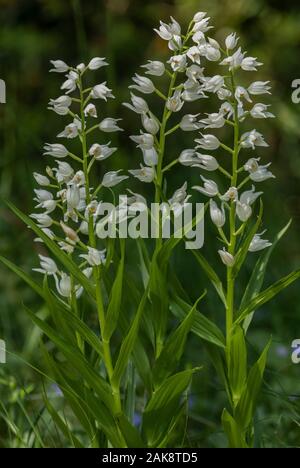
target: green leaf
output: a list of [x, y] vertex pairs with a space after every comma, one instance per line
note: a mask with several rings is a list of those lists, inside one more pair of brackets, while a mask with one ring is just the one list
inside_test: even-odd
[[153, 392], [152, 396], [145, 409], [143, 415], [143, 422], [142, 431], [150, 447], [158, 447], [160, 439], [164, 437], [175, 415], [176, 415], [180, 405], [180, 399], [182, 395], [186, 390], [190, 384], [194, 372], [200, 370], [199, 369], [190, 369], [176, 374], [168, 378]]
[[223, 384], [227, 394], [229, 402], [232, 398], [232, 397], [227, 374], [227, 365], [225, 359], [225, 355], [224, 350], [216, 346], [209, 342], [204, 342], [204, 346], [216, 371], [220, 379]]
[[112, 377], [112, 383], [119, 387], [119, 385], [122, 377], [126, 369], [129, 360], [133, 351], [136, 341], [143, 312], [147, 300], [148, 292], [148, 287], [144, 292], [134, 319], [126, 336], [122, 343]]
[[113, 285], [111, 291], [107, 312], [106, 317], [105, 325], [103, 335], [103, 339], [109, 342], [110, 339], [118, 324], [118, 320], [119, 316], [121, 303], [122, 299], [123, 283], [124, 268], [125, 252], [125, 242], [122, 238], [120, 241], [121, 249], [121, 257], [118, 268], [117, 274]]
[[[223, 334], [221, 330], [211, 321], [204, 315], [197, 311], [191, 330], [198, 336], [205, 341], [212, 343], [218, 346], [218, 347], [225, 348], [225, 339]], [[175, 296], [171, 303], [171, 310], [174, 315], [180, 319], [184, 319], [189, 311], [190, 311], [192, 306], [180, 298]]]
[[246, 385], [242, 395], [236, 409], [236, 419], [241, 427], [246, 431], [251, 423], [254, 414], [256, 403], [260, 390], [262, 382], [266, 364], [268, 352], [271, 344], [271, 339], [264, 349], [260, 357], [251, 369], [248, 376]]
[[68, 361], [86, 380], [89, 385], [95, 390], [102, 400], [110, 409], [114, 407], [112, 395], [110, 387], [104, 379], [91, 367], [89, 363], [84, 357], [80, 351], [57, 335], [57, 331], [41, 320], [32, 312], [28, 308], [24, 308], [34, 323], [43, 331], [65, 356]]
[[[278, 233], [273, 241], [272, 245], [260, 256], [254, 268], [252, 273], [248, 284], [240, 304], [240, 310], [243, 310], [246, 306], [260, 291], [262, 287], [264, 281], [266, 269], [270, 259], [272, 253], [280, 240], [288, 230], [291, 224], [292, 220], [290, 220], [284, 228]], [[246, 333], [253, 318], [255, 311], [253, 311], [245, 320], [243, 326]]]
[[86, 402], [89, 408], [89, 409], [96, 419], [99, 425], [102, 430], [106, 435], [113, 447], [118, 448], [126, 448], [127, 445], [121, 432], [115, 420], [105, 405], [97, 398], [90, 392], [85, 393]]
[[193, 250], [192, 252], [195, 257], [197, 261], [208, 278], [213, 285], [220, 298], [224, 305], [226, 305], [226, 300], [224, 292], [222, 283], [216, 272], [214, 270], [210, 265], [209, 263], [201, 253], [197, 251]]
[[143, 441], [138, 431], [128, 420], [125, 416], [126, 415], [122, 414], [117, 416], [117, 422], [119, 427], [122, 432], [123, 436], [126, 441], [127, 446], [131, 448], [144, 448], [146, 445]]
[[259, 214], [257, 220], [250, 230], [245, 239], [242, 245], [236, 255], [236, 258], [232, 273], [234, 279], [236, 277], [244, 262], [248, 253], [250, 245], [261, 224], [262, 220], [263, 212], [263, 203], [261, 199], [260, 200], [260, 207]]
[[269, 301], [287, 287], [295, 281], [300, 278], [300, 268], [279, 280], [256, 296], [246, 305], [244, 309], [240, 311], [240, 314], [237, 319], [235, 323], [237, 324], [242, 322], [248, 315], [261, 306]]
[[[91, 440], [94, 436], [93, 424], [94, 426], [94, 415], [89, 415], [89, 409], [84, 398], [84, 394], [81, 398], [82, 390], [82, 385], [79, 387], [77, 382], [71, 381], [65, 374], [65, 370], [62, 363], [55, 360], [49, 353], [42, 341], [41, 342], [41, 350], [48, 369], [54, 380], [59, 387], [72, 411], [80, 423], [82, 427]], [[90, 420], [90, 416], [92, 416], [92, 421]]]
[[103, 356], [103, 347], [99, 337], [93, 332], [91, 330], [82, 320], [69, 310], [61, 305], [59, 312], [76, 332], [92, 347], [97, 354], [101, 357]]
[[196, 302], [186, 316], [179, 326], [171, 335], [168, 339], [155, 363], [153, 373], [155, 386], [157, 386], [175, 370], [183, 354], [187, 336], [190, 331], [194, 321], [198, 304], [206, 294], [206, 291]]
[[62, 419], [59, 414], [51, 404], [47, 397], [46, 392], [44, 394], [44, 402], [48, 412], [53, 420], [55, 424], [66, 438], [67, 439], [69, 438], [75, 448], [84, 448], [84, 447], [79, 440], [72, 432], [72, 431]]
[[9, 201], [5, 201], [7, 205], [14, 214], [33, 230], [49, 249], [56, 258], [56, 259], [62, 263], [68, 272], [74, 276], [74, 277], [93, 299], [95, 296], [95, 290], [92, 284], [86, 276], [82, 272], [73, 260], [64, 252], [58, 247], [56, 243], [47, 236], [35, 223], [32, 219], [23, 213]]
[[167, 281], [168, 271], [167, 273], [168, 263], [164, 263], [160, 264], [158, 258], [158, 251], [156, 251], [152, 259], [149, 283], [149, 295], [151, 306], [151, 317], [155, 332], [155, 346], [156, 354], [159, 354], [162, 348], [164, 341], [167, 327], [169, 307], [169, 303]]
[[244, 388], [247, 376], [247, 352], [244, 334], [242, 327], [236, 326], [230, 340], [229, 346], [228, 375], [230, 384], [232, 392], [232, 397], [234, 406], [236, 406], [240, 398]]
[[224, 408], [222, 415], [222, 423], [224, 431], [228, 439], [229, 443], [229, 448], [248, 448], [244, 437], [238, 425], [229, 412], [225, 409]]

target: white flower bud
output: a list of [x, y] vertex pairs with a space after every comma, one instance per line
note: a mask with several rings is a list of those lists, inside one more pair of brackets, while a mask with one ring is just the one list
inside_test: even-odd
[[77, 234], [72, 228], [68, 227], [65, 223], [61, 222], [60, 223], [61, 227], [67, 238], [73, 242], [78, 242], [79, 238]]
[[135, 89], [145, 94], [150, 94], [154, 92], [155, 91], [155, 87], [153, 83], [149, 78], [141, 76], [137, 74], [133, 77], [133, 82], [137, 84], [129, 86], [130, 89]]
[[255, 192], [255, 188], [252, 184], [252, 186], [251, 190], [246, 191], [242, 193], [240, 197], [240, 201], [242, 204], [246, 204], [251, 205], [264, 193], [262, 192]]
[[196, 158], [193, 163], [192, 166], [194, 167], [198, 167], [205, 170], [210, 171], [214, 171], [218, 169], [219, 165], [218, 161], [213, 156], [204, 154], [196, 153]]
[[212, 222], [219, 228], [222, 228], [224, 225], [226, 221], [225, 212], [223, 204], [222, 205], [221, 209], [219, 209], [216, 203], [211, 199], [210, 200], [210, 214]]
[[172, 97], [167, 100], [167, 104], [166, 105], [167, 109], [174, 113], [180, 111], [182, 108], [184, 104], [184, 101], [181, 99], [182, 97], [181, 91], [177, 90], [173, 95]]
[[53, 224], [53, 220], [52, 219], [49, 215], [45, 214], [31, 214], [30, 217], [36, 220], [39, 227], [43, 228], [47, 228], [51, 226]]
[[150, 149], [153, 147], [154, 143], [154, 138], [152, 134], [149, 134], [141, 133], [141, 135], [138, 135], [130, 136], [130, 139], [136, 143], [137, 143], [138, 147], [145, 150]]
[[71, 184], [67, 189], [66, 196], [67, 203], [69, 208], [74, 209], [76, 209], [78, 206], [80, 202], [80, 191], [79, 187], [75, 184]]
[[61, 296], [69, 298], [71, 295], [72, 290], [71, 279], [66, 273], [61, 273], [61, 279], [56, 282], [57, 291]]
[[160, 128], [159, 124], [155, 118], [149, 117], [145, 114], [142, 114], [142, 122], [143, 126], [147, 132], [153, 135], [155, 135], [159, 132]]
[[251, 217], [252, 213], [252, 209], [250, 205], [243, 203], [242, 203], [239, 201], [237, 201], [236, 206], [236, 211], [237, 215], [240, 220], [240, 221], [245, 222]]
[[65, 158], [68, 154], [69, 153], [65, 146], [61, 144], [45, 144], [44, 146], [44, 150], [45, 150], [43, 154], [53, 156], [57, 158]]
[[113, 171], [107, 172], [104, 176], [102, 181], [102, 185], [105, 187], [112, 187], [118, 184], [124, 180], [128, 178], [128, 176], [122, 176], [117, 174], [122, 171], [118, 170], [120, 171]]
[[187, 55], [188, 57], [192, 62], [197, 64], [200, 65], [201, 57], [200, 51], [199, 47], [195, 46], [193, 46], [187, 50]]
[[95, 57], [89, 62], [88, 67], [91, 70], [96, 70], [104, 66], [107, 66], [108, 64], [105, 60], [105, 58]]
[[147, 64], [142, 66], [143, 69], [144, 67], [147, 71], [146, 74], [147, 74], [155, 76], [162, 76], [165, 72], [165, 66], [162, 62], [158, 61], [151, 61], [149, 60]]
[[252, 130], [252, 131], [244, 133], [241, 138], [241, 146], [244, 148], [251, 148], [254, 150], [256, 146], [260, 146], [265, 147], [269, 146], [265, 141], [262, 134], [261, 134], [255, 130]]
[[82, 221], [80, 225], [79, 230], [82, 234], [87, 235], [89, 234], [89, 226], [87, 222], [86, 221]]
[[80, 255], [80, 257], [85, 259], [91, 266], [98, 266], [105, 262], [105, 250], [101, 251], [98, 250], [94, 248], [88, 247], [88, 254], [84, 254]]
[[114, 99], [115, 97], [111, 91], [113, 91], [106, 86], [106, 82], [101, 83], [101, 84], [94, 86], [91, 92], [91, 97], [94, 99], [102, 99], [106, 101], [107, 101], [107, 98], [111, 98]]
[[239, 39], [236, 34], [237, 33], [230, 33], [232, 34], [228, 35], [225, 41], [226, 48], [229, 50], [235, 49], [238, 43]]
[[269, 85], [270, 81], [264, 81], [266, 82], [259, 81], [255, 81], [257, 82], [253, 82], [248, 88], [248, 92], [253, 95], [271, 94], [270, 91], [271, 87]]
[[86, 117], [89, 116], [95, 118], [97, 118], [97, 110], [94, 104], [90, 103], [91, 104], [88, 104], [84, 110], [84, 113]]
[[172, 70], [175, 72], [181, 72], [185, 70], [187, 61], [186, 56], [187, 55], [176, 55], [172, 57], [168, 62], [171, 66]]
[[40, 263], [41, 268], [36, 268], [32, 270], [43, 274], [52, 275], [57, 275], [55, 274], [59, 271], [58, 270], [56, 263], [50, 258], [42, 255], [39, 255]]
[[123, 103], [123, 105], [136, 113], [141, 114], [147, 113], [149, 110], [149, 108], [147, 102], [142, 98], [138, 96], [135, 96], [132, 92], [131, 94], [131, 98], [132, 104], [127, 103]]
[[180, 126], [181, 130], [186, 131], [193, 131], [197, 130], [202, 127], [201, 126], [197, 120], [199, 114], [191, 115], [193, 114], [188, 114], [183, 117], [180, 123]]
[[252, 173], [257, 171], [259, 167], [259, 164], [260, 158], [251, 158], [245, 163], [244, 168], [246, 172]]
[[251, 108], [250, 115], [254, 118], [272, 118], [276, 117], [271, 113], [266, 110], [271, 106], [260, 103], [256, 103], [252, 109]]
[[241, 67], [244, 71], [257, 71], [257, 67], [263, 65], [262, 63], [258, 62], [256, 58], [252, 57], [247, 57], [242, 60]]
[[129, 173], [133, 175], [133, 176], [141, 181], [146, 183], [150, 183], [154, 180], [155, 174], [155, 170], [151, 167], [143, 167], [141, 164], [141, 168], [136, 170], [129, 170]]
[[62, 84], [61, 88], [62, 90], [66, 90], [66, 94], [68, 94], [72, 92], [76, 89], [76, 81], [73, 79], [69, 78]]
[[219, 192], [218, 186], [217, 185], [213, 180], [209, 180], [205, 178], [202, 176], [200, 176], [204, 183], [204, 187], [198, 186], [193, 186], [192, 188], [195, 190], [200, 192], [209, 197], [213, 197], [217, 195]]
[[263, 239], [261, 239], [261, 237], [266, 231], [263, 232], [259, 234], [256, 234], [253, 238], [249, 247], [249, 252], [255, 252], [260, 251], [271, 246], [273, 244], [267, 240]]
[[206, 12], [199, 12], [194, 15], [193, 22], [197, 23], [203, 20], [207, 14]]
[[143, 149], [143, 155], [144, 163], [148, 166], [152, 166], [157, 165], [158, 161], [158, 156], [157, 152], [154, 147], [153, 148], [147, 149]]
[[105, 145], [93, 144], [89, 151], [89, 155], [93, 156], [95, 159], [99, 161], [104, 160], [111, 156], [116, 150], [117, 152], [117, 148], [111, 148], [110, 145], [110, 141], [109, 143]]
[[64, 62], [61, 60], [51, 60], [50, 62], [54, 67], [54, 69], [51, 69], [50, 72], [54, 72], [63, 73], [67, 72], [69, 70], [69, 66]]
[[83, 63], [81, 63], [77, 65], [76, 68], [81, 74], [86, 68], [85, 64]]
[[182, 165], [187, 166], [191, 166], [195, 164], [197, 160], [196, 157], [196, 153], [195, 149], [189, 149], [182, 151], [182, 152], [179, 157], [179, 161]]
[[111, 132], [124, 131], [118, 126], [117, 122], [121, 120], [122, 119], [106, 118], [99, 124], [99, 126], [100, 130], [104, 132], [110, 133]]
[[40, 186], [48, 186], [50, 183], [50, 181], [47, 177], [35, 172], [33, 174], [36, 181]]
[[230, 202], [237, 201], [238, 197], [238, 191], [236, 187], [230, 187], [227, 191], [221, 198], [223, 201]]
[[223, 250], [218, 250], [218, 252], [220, 256], [222, 261], [225, 265], [229, 267], [233, 267], [233, 266], [235, 262], [235, 258], [230, 253], [226, 251], [225, 247], [224, 246]]
[[202, 133], [202, 138], [200, 139], [195, 140], [198, 145], [199, 148], [207, 150], [215, 150], [219, 148], [220, 146], [220, 142], [217, 137], [216, 137], [213, 135], [203, 135]]

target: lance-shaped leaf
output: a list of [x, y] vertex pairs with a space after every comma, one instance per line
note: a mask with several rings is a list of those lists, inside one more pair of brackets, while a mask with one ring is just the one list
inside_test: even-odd
[[197, 309], [197, 305], [206, 294], [206, 291], [196, 302], [177, 329], [173, 332], [166, 342], [160, 354], [155, 363], [153, 373], [155, 386], [157, 386], [175, 370], [183, 354], [187, 336], [190, 331], [194, 321]]
[[86, 380], [86, 381], [95, 391], [110, 410], [114, 407], [112, 395], [110, 386], [107, 383], [93, 368], [80, 352], [73, 346], [60, 337], [54, 329], [45, 322], [41, 320], [32, 312], [28, 308], [24, 308], [32, 320], [58, 348], [64, 355], [69, 362]]
[[126, 441], [128, 447], [133, 448], [141, 448], [145, 447], [145, 443], [142, 439], [140, 435], [138, 430], [130, 423], [124, 414], [121, 414], [116, 417], [116, 421], [122, 433], [124, 438]]
[[45, 406], [57, 428], [62, 432], [66, 439], [70, 438], [72, 445], [76, 448], [84, 448], [84, 447], [77, 437], [72, 433], [72, 429], [68, 427], [67, 423], [63, 421], [63, 420], [59, 414], [51, 404], [45, 392], [44, 395], [44, 402]]
[[79, 335], [83, 340], [87, 342], [96, 353], [101, 357], [103, 356], [103, 349], [102, 344], [99, 338], [83, 321], [66, 307], [60, 305], [59, 309], [59, 313], [63, 316], [65, 320]]
[[[225, 348], [225, 339], [223, 334], [221, 330], [211, 321], [205, 316], [198, 311], [197, 312], [191, 330], [198, 336], [205, 341], [212, 343], [218, 346], [218, 347]], [[192, 306], [180, 298], [175, 296], [171, 303], [171, 310], [174, 315], [182, 320], [190, 310]]]
[[222, 415], [222, 423], [224, 431], [228, 439], [229, 443], [229, 448], [248, 448], [247, 444], [246, 443], [245, 438], [240, 428], [230, 413], [225, 409], [224, 408]]
[[128, 332], [122, 343], [114, 370], [112, 378], [112, 383], [117, 386], [119, 386], [122, 377], [125, 371], [134, 348], [136, 341], [143, 312], [147, 300], [148, 292], [148, 287], [144, 292], [138, 308], [137, 312]]
[[240, 314], [237, 319], [235, 323], [237, 324], [242, 322], [247, 316], [260, 307], [264, 304], [268, 302], [272, 299], [284, 289], [295, 281], [300, 278], [300, 268], [279, 280], [256, 296], [246, 305], [244, 309], [240, 311]]
[[168, 264], [160, 264], [158, 260], [158, 256], [156, 251], [152, 259], [149, 283], [149, 295], [151, 306], [153, 327], [155, 332], [155, 346], [157, 355], [161, 351], [165, 337], [168, 322], [169, 304], [167, 281], [168, 272], [167, 270]]
[[116, 277], [111, 290], [107, 312], [106, 317], [105, 325], [103, 335], [103, 340], [109, 341], [118, 324], [118, 320], [119, 316], [122, 297], [123, 285], [124, 266], [125, 254], [125, 243], [123, 239], [120, 240], [121, 252], [121, 256]]
[[266, 346], [258, 360], [250, 370], [245, 388], [236, 409], [235, 416], [238, 423], [240, 427], [246, 430], [251, 423], [254, 413], [258, 396], [260, 391], [266, 364], [268, 352], [271, 344], [271, 339]]
[[198, 251], [193, 250], [192, 252], [196, 259], [198, 263], [210, 281], [214, 287], [224, 305], [226, 305], [226, 300], [224, 292], [222, 283], [216, 272], [202, 254]]
[[176, 374], [166, 379], [154, 392], [144, 411], [142, 431], [150, 447], [157, 447], [160, 441], [168, 431], [169, 428], [180, 407], [180, 399], [182, 395], [187, 389], [190, 384], [193, 373], [200, 369], [191, 369]]
[[244, 388], [247, 376], [247, 351], [244, 334], [242, 327], [236, 326], [230, 339], [229, 346], [228, 376], [231, 388], [234, 406], [236, 406], [240, 398]]
[[[285, 234], [289, 228], [291, 224], [292, 220], [290, 220], [284, 228], [278, 233], [273, 241], [272, 245], [263, 252], [256, 263], [251, 275], [250, 279], [242, 299], [239, 309], [243, 310], [246, 306], [260, 291], [262, 287], [264, 281], [266, 269], [270, 259], [271, 255], [279, 241]], [[244, 320], [243, 327], [246, 333], [253, 318], [255, 311], [254, 311]]]

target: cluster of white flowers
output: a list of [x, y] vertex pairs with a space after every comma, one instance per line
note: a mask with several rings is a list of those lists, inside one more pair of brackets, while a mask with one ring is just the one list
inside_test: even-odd
[[[236, 83], [236, 77], [239, 72], [252, 72], [262, 65], [256, 58], [247, 56], [238, 45], [239, 39], [235, 32], [227, 36], [223, 47], [214, 39], [207, 35], [211, 28], [206, 12], [199, 12], [194, 17], [185, 36], [182, 33], [180, 25], [173, 17], [169, 24], [161, 22], [159, 29], [155, 30], [162, 39], [168, 42], [168, 46], [173, 55], [164, 63], [156, 61], [150, 61], [142, 67], [147, 70], [146, 74], [154, 77], [169, 76], [171, 83], [169, 95], [164, 95], [150, 78], [138, 75], [133, 78], [135, 84], [130, 87], [144, 94], [157, 93], [165, 102], [166, 113], [160, 122], [143, 98], [131, 94], [132, 104], [124, 104], [141, 116], [142, 128], [139, 135], [130, 137], [142, 151], [144, 165], [139, 169], [130, 172], [142, 182], [153, 182], [161, 187], [160, 173], [165, 149], [164, 138], [178, 129], [185, 131], [201, 131], [201, 137], [195, 139], [196, 147], [184, 150], [177, 161], [183, 165], [211, 172], [219, 170], [223, 173], [226, 181], [230, 180], [229, 186], [222, 195], [216, 182], [201, 175], [203, 185], [192, 188], [210, 198], [210, 211], [211, 219], [220, 232], [227, 221], [226, 210], [234, 209], [234, 216], [244, 225], [252, 215], [254, 202], [261, 196], [262, 192], [256, 192], [254, 185], [246, 191], [240, 191], [247, 182], [259, 183], [275, 176], [269, 170], [269, 164], [260, 165], [260, 157], [251, 157], [239, 167], [240, 151], [244, 149], [251, 150], [268, 146], [262, 134], [255, 129], [241, 133], [239, 128], [249, 119], [265, 119], [275, 117], [268, 111], [269, 106], [263, 103], [253, 103], [254, 97], [270, 94], [270, 86], [268, 81], [254, 81], [246, 88]], [[178, 124], [170, 130], [166, 130], [166, 124], [171, 116], [181, 110], [186, 102], [192, 102], [207, 98], [214, 94], [220, 102], [220, 107], [217, 112], [205, 115], [201, 118], [199, 113], [184, 115]], [[226, 125], [234, 131], [234, 148], [230, 148], [222, 143], [210, 130], [223, 128]], [[232, 174], [228, 172], [220, 165], [220, 158], [206, 152], [222, 150], [230, 153], [234, 161]], [[262, 233], [255, 235], [249, 248], [251, 252], [259, 251], [271, 245], [269, 241], [261, 238]], [[215, 62], [220, 66], [221, 74], [206, 76], [203, 62]], [[223, 262], [230, 267], [234, 264], [235, 258], [225, 249], [218, 251]], [[182, 204], [186, 199], [186, 183], [180, 191]], [[237, 182], [243, 171], [246, 175], [242, 182]], [[224, 66], [227, 70], [223, 75]]]
[[[256, 58], [247, 56], [238, 45], [239, 39], [234, 32], [226, 38], [224, 47], [208, 35], [211, 28], [206, 12], [198, 12], [193, 19], [185, 36], [179, 24], [173, 17], [169, 24], [161, 22], [159, 29], [155, 30], [160, 37], [167, 42], [172, 55], [165, 63], [158, 61], [148, 61], [143, 67], [146, 76], [135, 74], [130, 89], [145, 95], [156, 93], [165, 104], [161, 121], [152, 110], [144, 98], [131, 92], [131, 103], [123, 104], [141, 117], [142, 128], [138, 135], [130, 136], [142, 153], [142, 162], [139, 168], [130, 170], [130, 174], [142, 182], [155, 184], [156, 201], [168, 201], [171, 208], [176, 206], [178, 214], [188, 199], [186, 182], [169, 198], [165, 190], [164, 173], [177, 163], [207, 172], [220, 171], [228, 184], [225, 193], [221, 193], [216, 182], [201, 175], [203, 185], [192, 188], [210, 198], [210, 215], [227, 247], [231, 244], [222, 230], [229, 218], [239, 219], [241, 225], [238, 232], [242, 232], [243, 228], [253, 213], [253, 205], [263, 192], [257, 192], [254, 185], [247, 190], [241, 191], [247, 182], [259, 183], [273, 177], [268, 164], [260, 165], [260, 158], [256, 155], [239, 165], [241, 150], [253, 150], [268, 146], [262, 134], [255, 129], [241, 133], [240, 128], [249, 119], [264, 119], [273, 117], [265, 103], [253, 103], [255, 97], [270, 93], [269, 82], [255, 81], [245, 88], [235, 82], [239, 71], [252, 72], [262, 65]], [[59, 60], [52, 61], [52, 71], [66, 75], [62, 85], [63, 95], [50, 101], [49, 108], [59, 115], [72, 119], [56, 137], [60, 140], [79, 140], [81, 144], [80, 154], [74, 154], [67, 144], [53, 143], [44, 145], [44, 155], [52, 157], [57, 165], [47, 167], [45, 175], [35, 173], [34, 177], [40, 188], [34, 191], [37, 211], [31, 215], [41, 229], [65, 251], [80, 260], [80, 267], [86, 276], [90, 277], [93, 269], [105, 261], [105, 252], [98, 250], [96, 241], [109, 219], [100, 217], [101, 202], [97, 198], [101, 187], [111, 188], [129, 177], [120, 170], [107, 172], [96, 187], [91, 186], [89, 176], [94, 163], [104, 161], [116, 152], [117, 148], [111, 146], [111, 142], [90, 142], [90, 136], [98, 129], [103, 134], [120, 131], [119, 119], [106, 118], [95, 124], [89, 123], [98, 118], [99, 111], [94, 102], [98, 100], [106, 101], [115, 97], [105, 81], [88, 89], [83, 86], [84, 76], [88, 71], [97, 70], [107, 65], [104, 58], [96, 57], [86, 65], [82, 63], [74, 68]], [[194, 148], [184, 150], [177, 159], [166, 165], [164, 159], [167, 137], [177, 130], [188, 132], [200, 132], [200, 137], [196, 138]], [[59, 271], [53, 260], [41, 256], [41, 268], [36, 271], [53, 275], [59, 293], [64, 297], [80, 294], [81, 290], [65, 272]], [[170, 121], [188, 103], [204, 100], [214, 94], [221, 103], [217, 112], [201, 115], [198, 108], [194, 114], [185, 114], [177, 120], [177, 124], [169, 128]], [[234, 148], [229, 148], [209, 131], [227, 126], [234, 132]], [[232, 173], [227, 172], [220, 162], [220, 158], [206, 153], [217, 150], [229, 152], [233, 162]], [[269, 247], [269, 241], [261, 238], [261, 234], [255, 234], [248, 251], [254, 252]], [[144, 197], [133, 193], [124, 206], [117, 207], [117, 217], [122, 218], [123, 209], [140, 204]], [[204, 62], [215, 62], [225, 74], [205, 75]], [[229, 267], [235, 263], [234, 255], [224, 247], [219, 253], [223, 262]], [[163, 76], [170, 79], [169, 89], [166, 95], [156, 87], [155, 80]], [[242, 182], [237, 179], [245, 172]]]
[[[57, 114], [72, 119], [56, 137], [60, 139], [77, 139], [80, 143], [80, 154], [75, 154], [69, 149], [67, 144], [58, 143], [46, 144], [44, 148], [44, 155], [52, 157], [55, 167], [52, 163], [47, 167], [45, 175], [34, 173], [34, 177], [39, 187], [35, 192], [36, 209], [39, 211], [30, 215], [39, 227], [63, 250], [74, 257], [86, 277], [90, 278], [94, 268], [105, 262], [105, 250], [98, 250], [96, 244], [97, 231], [101, 228], [101, 221], [98, 216], [101, 204], [97, 197], [101, 187], [113, 187], [128, 177], [119, 171], [106, 173], [101, 183], [94, 189], [90, 184], [89, 177], [93, 164], [108, 158], [118, 149], [111, 147], [111, 142], [94, 142], [89, 145], [88, 138], [96, 129], [100, 130], [103, 134], [120, 131], [118, 120], [111, 118], [105, 118], [96, 124], [92, 126], [93, 119], [98, 119], [98, 111], [94, 101], [111, 99], [115, 98], [105, 82], [89, 88], [85, 88], [83, 83], [85, 74], [89, 71], [97, 70], [107, 65], [105, 58], [97, 57], [91, 60], [88, 65], [80, 64], [74, 69], [61, 60], [51, 61], [53, 67], [50, 71], [65, 74], [66, 78], [61, 87], [65, 94], [49, 101], [49, 108]], [[40, 255], [40, 267], [34, 270], [54, 277], [57, 290], [60, 295], [65, 298], [70, 298], [73, 294], [79, 297], [82, 292], [82, 287], [73, 283], [69, 273], [60, 270], [51, 258]], [[41, 243], [41, 238], [35, 240]]]

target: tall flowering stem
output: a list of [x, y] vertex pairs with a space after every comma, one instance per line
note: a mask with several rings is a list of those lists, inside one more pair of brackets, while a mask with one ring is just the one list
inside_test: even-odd
[[[235, 284], [235, 280], [233, 276], [233, 266], [227, 266], [227, 299], [226, 322], [226, 329], [227, 343], [230, 339], [234, 317], [234, 304]], [[240, 139], [240, 124], [238, 114], [238, 102], [234, 99], [234, 144], [232, 154], [232, 165], [231, 186], [236, 188], [238, 179], [238, 159], [240, 148], [239, 137]], [[234, 258], [235, 254], [237, 237], [236, 228], [236, 205], [234, 200], [231, 200], [230, 209], [230, 233], [229, 252]], [[232, 96], [235, 96], [236, 86], [235, 88], [234, 72], [231, 70], [231, 88]]]

